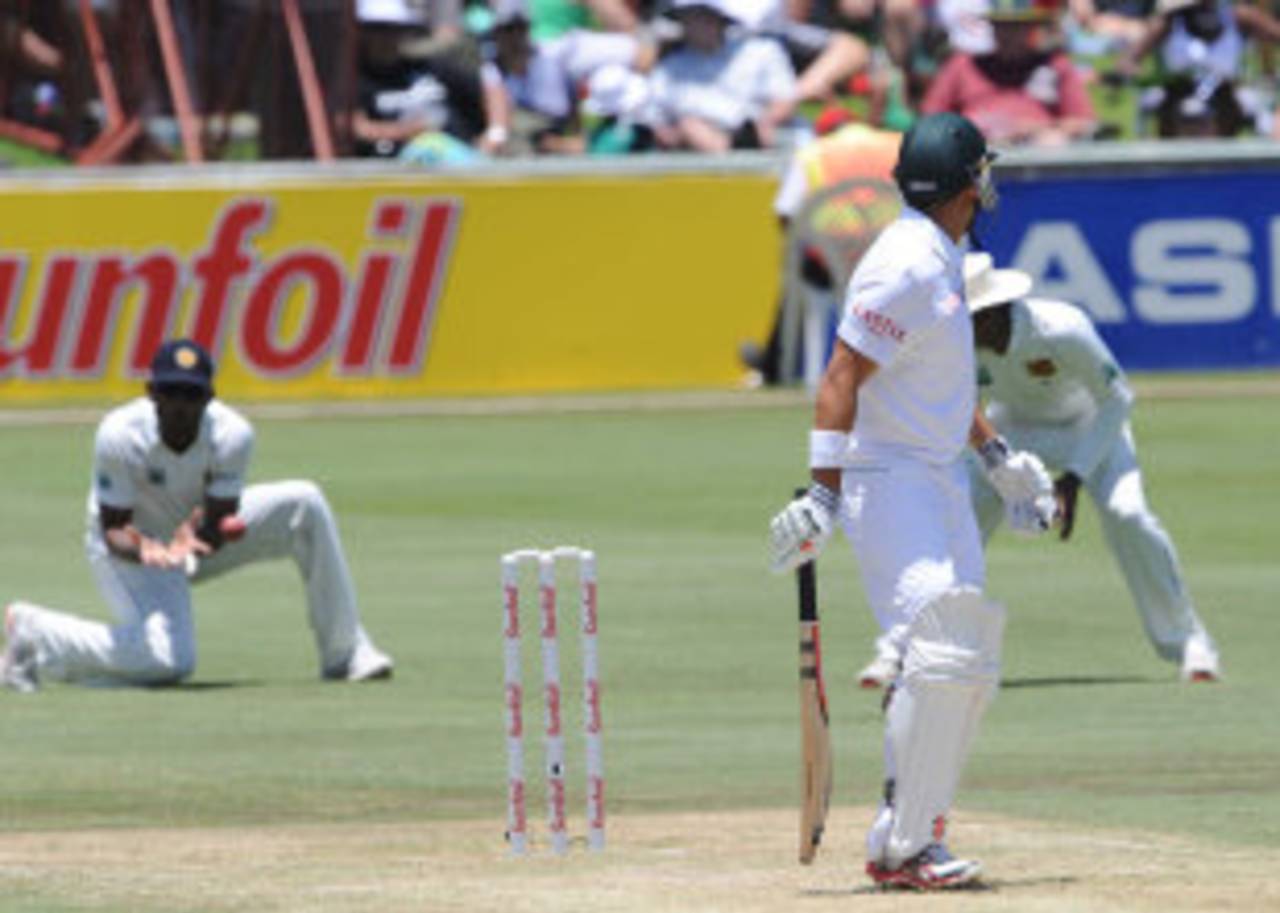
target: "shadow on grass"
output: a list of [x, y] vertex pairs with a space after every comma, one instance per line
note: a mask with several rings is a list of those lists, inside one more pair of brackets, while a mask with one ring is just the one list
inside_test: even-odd
[[[1063, 875], [1019, 878], [984, 879], [964, 885], [927, 893], [954, 894], [996, 893], [1004, 890], [1057, 886], [1068, 886], [1080, 882], [1076, 876]], [[816, 898], [867, 895], [896, 894], [908, 895], [918, 893], [910, 889], [898, 888], [887, 888], [870, 884], [860, 884], [845, 889], [837, 888], [822, 888], [806, 889], [799, 892], [801, 897]]]
[[241, 688], [258, 688], [263, 687], [265, 683], [259, 680], [214, 680], [212, 681], [193, 681], [177, 683], [152, 685], [146, 686], [145, 690], [167, 693], [197, 692]]
[[1126, 684], [1160, 684], [1165, 680], [1139, 676], [1057, 676], [1053, 677], [1033, 677], [1006, 679], [1001, 681], [1001, 689], [1088, 686]]

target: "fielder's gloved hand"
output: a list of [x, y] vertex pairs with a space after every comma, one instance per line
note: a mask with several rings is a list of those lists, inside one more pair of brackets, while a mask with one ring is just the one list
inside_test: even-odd
[[817, 557], [830, 537], [834, 527], [839, 503], [839, 495], [825, 486], [815, 482], [804, 495], [795, 499], [773, 518], [770, 527], [770, 568], [776, 573], [788, 572]]
[[1022, 502], [1030, 502], [1046, 496], [1052, 499], [1054, 491], [1052, 481], [1041, 460], [1035, 454], [1025, 451], [1011, 452], [1003, 438], [997, 437], [981, 445], [978, 452], [982, 459], [987, 479], [997, 491], [1006, 506]]
[[1060, 539], [1064, 541], [1068, 540], [1073, 530], [1076, 512], [1076, 506], [1082, 479], [1072, 471], [1066, 471], [1054, 482], [1054, 490], [1058, 504], [1058, 517], [1060, 521]]

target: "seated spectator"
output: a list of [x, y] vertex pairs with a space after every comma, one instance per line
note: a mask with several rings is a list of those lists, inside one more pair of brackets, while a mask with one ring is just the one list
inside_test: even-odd
[[508, 154], [525, 150], [546, 154], [583, 152], [585, 148], [578, 107], [581, 89], [594, 71], [613, 64], [642, 70], [651, 65], [653, 51], [636, 37], [625, 33], [606, 33], [575, 30], [548, 41], [534, 41], [531, 36], [529, 12], [524, 0], [499, 0], [495, 5], [486, 62], [482, 66], [487, 126], [481, 146], [485, 151]]
[[588, 81], [587, 96], [583, 102], [583, 111], [598, 120], [590, 129], [587, 140], [587, 153], [595, 155], [609, 155], [648, 151], [654, 147], [654, 139], [652, 127], [652, 100], [649, 83], [645, 76], [629, 68], [618, 65], [611, 65], [598, 69]]
[[782, 0], [725, 0], [724, 7], [739, 28], [750, 34], [778, 41], [786, 52], [797, 78], [795, 95], [798, 102], [831, 100], [854, 75], [870, 71], [872, 64], [871, 35], [844, 28], [839, 24], [808, 19], [811, 0], [786, 1]]
[[383, 157], [399, 155], [405, 145], [423, 134], [444, 134], [463, 144], [472, 144], [480, 137], [485, 125], [479, 74], [449, 57], [431, 57], [409, 61], [402, 51], [403, 42], [423, 31], [424, 15], [403, 0], [359, 0], [357, 7], [359, 34], [358, 106], [352, 124], [358, 155]]
[[1259, 7], [1233, 4], [1227, 0], [1157, 0], [1156, 15], [1150, 20], [1146, 33], [1122, 60], [1118, 68], [1131, 76], [1144, 56], [1159, 47], [1164, 81], [1146, 105], [1155, 111], [1160, 137], [1192, 136], [1231, 137], [1252, 126], [1265, 127], [1270, 118], [1253, 94], [1239, 88], [1247, 37], [1271, 43], [1280, 40], [1280, 21]]
[[993, 31], [994, 47], [988, 54], [955, 53], [947, 60], [923, 99], [922, 110], [925, 114], [950, 111], [964, 115], [974, 122], [991, 142], [1056, 145], [1091, 136], [1098, 125], [1082, 74], [1058, 45], [1056, 24], [1053, 12], [1034, 5], [1033, 0], [995, 0], [988, 16]]
[[675, 0], [671, 13], [684, 29], [680, 44], [660, 60], [651, 78], [656, 113], [655, 134], [663, 147], [714, 153], [737, 149], [769, 148], [776, 144], [778, 128], [790, 120], [795, 107], [795, 74], [782, 48], [771, 39], [728, 34], [735, 19], [723, 0]]
[[3, 98], [5, 106], [0, 115], [47, 133], [50, 142], [57, 143], [56, 135], [63, 133], [62, 102], [62, 81], [66, 74], [66, 58], [55, 42], [41, 33], [51, 17], [59, 14], [57, 7], [48, 8], [24, 9], [20, 8], [0, 12], [0, 45], [4, 50], [3, 70], [0, 81], [4, 83]]

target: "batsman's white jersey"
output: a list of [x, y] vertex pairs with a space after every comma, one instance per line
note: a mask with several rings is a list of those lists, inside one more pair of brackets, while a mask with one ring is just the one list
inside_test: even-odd
[[[1194, 663], [1217, 668], [1216, 648], [1197, 615], [1182, 580], [1172, 541], [1147, 503], [1128, 417], [1134, 397], [1122, 370], [1086, 315], [1070, 303], [1033, 298], [1011, 304], [1011, 337], [1006, 353], [998, 354], [986, 348], [978, 349], [979, 385], [987, 401], [986, 413], [1013, 447], [1034, 452], [1052, 469], [1076, 473], [1096, 506], [1106, 540], [1121, 569], [1154, 649], [1165, 659], [1186, 662], [1186, 651], [1195, 651]], [[974, 460], [970, 466], [975, 509], [985, 541], [998, 527], [1004, 514], [1001, 502]]]
[[[179, 455], [163, 444], [153, 403], [141, 397], [110, 412], [100, 424], [96, 436], [85, 545], [94, 580], [119, 621], [111, 626], [25, 603], [21, 621], [37, 653], [40, 677], [64, 681], [136, 683], [178, 681], [194, 670], [196, 655], [190, 586], [240, 566], [267, 559], [292, 558], [300, 570], [323, 675], [348, 679], [389, 660], [375, 648], [360, 623], [354, 589], [332, 512], [320, 489], [308, 481], [290, 481], [244, 486], [253, 444], [253, 429], [245, 417], [216, 399], [209, 403], [196, 441]], [[164, 542], [206, 497], [240, 500], [239, 514], [247, 526], [243, 538], [202, 559], [193, 578], [180, 570], [156, 569], [120, 559], [109, 552], [99, 523], [99, 505], [132, 510], [134, 525], [146, 535]]]
[[976, 405], [976, 391], [958, 379], [974, 376], [972, 325], [963, 299], [962, 250], [929, 219], [908, 207], [900, 219], [886, 228], [867, 252], [850, 280], [839, 337], [878, 365], [877, 370], [861, 385], [843, 483], [845, 531], [857, 556], [868, 600], [883, 630], [903, 625], [926, 603], [955, 586], [968, 585], [982, 589], [984, 577], [980, 538], [972, 516], [963, 456]]

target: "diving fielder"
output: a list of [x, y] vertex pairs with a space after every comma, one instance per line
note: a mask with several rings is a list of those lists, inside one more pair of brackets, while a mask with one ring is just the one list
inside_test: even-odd
[[[1129, 418], [1134, 398], [1123, 372], [1083, 311], [1066, 302], [1026, 297], [1033, 285], [1030, 275], [1014, 269], [994, 269], [989, 254], [973, 254], [966, 258], [966, 291], [973, 318], [979, 368], [978, 382], [988, 402], [986, 415], [1012, 445], [1033, 452], [1058, 473], [1055, 484], [1062, 541], [1072, 536], [1079, 490], [1084, 487], [1095, 505], [1107, 543], [1123, 575], [1153, 649], [1163, 659], [1179, 664], [1182, 681], [1217, 681], [1221, 675], [1218, 651], [1196, 612], [1183, 581], [1173, 543], [1146, 500]], [[994, 533], [1004, 515], [998, 497], [971, 464], [971, 489], [984, 543]], [[896, 674], [900, 655], [889, 637], [877, 641], [877, 657], [859, 676], [865, 687], [883, 685]]]
[[922, 117], [903, 138], [893, 174], [906, 203], [901, 216], [884, 229], [860, 262], [850, 282], [838, 337], [818, 390], [810, 442], [811, 488], [776, 515], [770, 527], [773, 569], [784, 572], [816, 557], [839, 519], [854, 550], [869, 604], [883, 631], [900, 630], [905, 657], [903, 673], [886, 704], [884, 797], [867, 837], [867, 872], [876, 884], [927, 890], [963, 885], [980, 877], [979, 863], [951, 856], [943, 842], [945, 823], [969, 747], [998, 682], [1005, 609], [985, 596], [981, 539], [971, 505], [963, 455], [967, 442], [980, 450], [992, 485], [1032, 528], [1044, 529], [1052, 517], [1051, 481], [1033, 455], [1012, 452], [977, 409], [973, 333], [964, 297], [961, 245], [979, 209], [995, 207], [986, 140], [968, 119], [949, 113]]
[[119, 620], [113, 627], [21, 601], [8, 605], [2, 682], [15, 690], [33, 691], [40, 680], [137, 685], [179, 682], [192, 674], [197, 660], [190, 587], [249, 563], [291, 557], [301, 573], [323, 678], [356, 681], [390, 677], [393, 660], [376, 648], [360, 624], [354, 589], [331, 509], [318, 486], [304, 480], [244, 486], [254, 438], [249, 421], [214, 397], [212, 360], [200, 345], [183, 339], [163, 343], [151, 361], [147, 394], [109, 412], [97, 428], [85, 543], [88, 560], [99, 589]]

